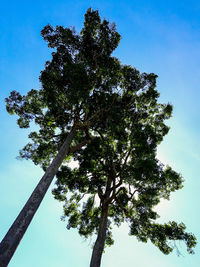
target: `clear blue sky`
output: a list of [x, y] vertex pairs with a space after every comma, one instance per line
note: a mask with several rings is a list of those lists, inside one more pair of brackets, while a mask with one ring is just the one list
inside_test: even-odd
[[[160, 101], [173, 103], [174, 107], [173, 117], [169, 122], [171, 129], [158, 151], [158, 156], [164, 163], [172, 166], [176, 171], [181, 172], [185, 180], [184, 189], [174, 193], [169, 201], [165, 201], [158, 207], [161, 215], [160, 221], [165, 222], [172, 220], [186, 223], [188, 232], [193, 232], [199, 240], [200, 226], [199, 204], [200, 200], [200, 145], [199, 141], [200, 131], [199, 121], [200, 107], [200, 82], [200, 1], [170, 1], [126, 0], [120, 1], [114, 0], [88, 1], [65, 0], [19, 1], [1, 2], [0, 29], [0, 119], [1, 128], [0, 135], [0, 238], [2, 238], [23, 206], [42, 175], [42, 171], [30, 162], [15, 160], [19, 150], [27, 143], [28, 130], [17, 129], [16, 118], [6, 114], [4, 100], [12, 89], [25, 93], [31, 89], [40, 87], [38, 77], [44, 66], [45, 61], [50, 58], [50, 50], [40, 36], [41, 29], [48, 23], [54, 25], [75, 26], [78, 31], [82, 28], [83, 16], [88, 7], [99, 9], [101, 16], [117, 23], [117, 28], [122, 36], [121, 44], [114, 54], [125, 64], [131, 64], [143, 72], [155, 72], [158, 76], [158, 89], [161, 94]], [[69, 231], [65, 228], [66, 223], [59, 221], [62, 214], [62, 205], [54, 200], [50, 189], [45, 198], [15, 254], [9, 266], [14, 267], [89, 267], [92, 240], [83, 240], [74, 229]], [[111, 248], [107, 248], [102, 261], [102, 267], [119, 267], [123, 266], [152, 267], [200, 267], [200, 253], [198, 244], [195, 255], [187, 255], [184, 243], [176, 243], [183, 255], [179, 257], [174, 253], [166, 256], [150, 243], [146, 244], [138, 242], [135, 238], [129, 236], [125, 225], [118, 229], [114, 229], [115, 244]]]

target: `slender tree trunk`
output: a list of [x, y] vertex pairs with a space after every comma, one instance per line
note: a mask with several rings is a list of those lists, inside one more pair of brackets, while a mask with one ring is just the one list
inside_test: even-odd
[[93, 250], [90, 265], [90, 267], [100, 267], [101, 261], [101, 259], [105, 243], [106, 235], [107, 224], [108, 218], [108, 204], [104, 204], [102, 207], [102, 209], [100, 221], [99, 227], [98, 234]]
[[54, 159], [51, 164], [34, 190], [32, 194], [18, 216], [4, 238], [0, 244], [0, 267], [6, 267], [9, 263], [15, 251], [27, 229], [40, 204], [42, 201], [55, 175], [63, 161], [69, 151], [70, 145], [72, 140], [76, 134], [76, 130], [72, 129], [59, 151], [57, 155]]

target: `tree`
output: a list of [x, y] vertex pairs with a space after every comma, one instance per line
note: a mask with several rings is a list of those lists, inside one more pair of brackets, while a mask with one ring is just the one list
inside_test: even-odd
[[[51, 61], [46, 62], [45, 70], [41, 72], [40, 79], [42, 87], [40, 90], [31, 89], [24, 97], [18, 92], [12, 91], [10, 95], [6, 100], [6, 108], [9, 113], [18, 115], [19, 117], [17, 122], [20, 128], [28, 128], [33, 121], [40, 129], [30, 133], [29, 138], [33, 140], [25, 146], [20, 152], [20, 158], [30, 159], [36, 164], [41, 165], [45, 173], [41, 180], [4, 238], [0, 245], [0, 261], [2, 267], [7, 266], [39, 206], [55, 175], [62, 164], [68, 160], [68, 155], [84, 146], [90, 142], [90, 127], [99, 124], [104, 124], [104, 120], [110, 112], [115, 102], [113, 96], [118, 85], [120, 65], [119, 61], [111, 55], [120, 42], [120, 36], [116, 30], [115, 25], [105, 20], [101, 21], [98, 11], [88, 10], [85, 15], [84, 27], [79, 35], [74, 28], [65, 28], [57, 25], [55, 29], [52, 26], [48, 25], [42, 30], [41, 34], [49, 47], [53, 49], [52, 57]], [[101, 99], [106, 95], [110, 97], [101, 102]], [[113, 97], [113, 103], [110, 103], [109, 99]]]
[[194, 235], [185, 231], [186, 227], [183, 223], [179, 224], [173, 221], [160, 225], [156, 220], [159, 216], [153, 208], [163, 199], [169, 199], [171, 193], [183, 187], [183, 177], [168, 166], [164, 166], [156, 157], [156, 151], [158, 144], [162, 141], [164, 136], [168, 133], [169, 127], [165, 124], [165, 120], [170, 118], [172, 111], [172, 105], [158, 103], [159, 94], [156, 89], [156, 75], [152, 74], [141, 73], [131, 66], [121, 65], [121, 78], [117, 89], [121, 91], [115, 97], [115, 104], [107, 118], [106, 125], [98, 124], [91, 127], [90, 138], [90, 143], [73, 154], [74, 160], [78, 161], [78, 167], [73, 169], [66, 165], [57, 172], [57, 186], [53, 191], [55, 198], [64, 202], [64, 214], [62, 219], [68, 218], [67, 228], [77, 228], [80, 235], [88, 237], [96, 233], [97, 237], [93, 249], [90, 267], [99, 267], [105, 245], [113, 245], [112, 232], [112, 223], [118, 226], [125, 221], [130, 225], [130, 235], [136, 236], [139, 241], [146, 242], [148, 239], [165, 254], [169, 254], [173, 249], [173, 243], [177, 240], [185, 241], [188, 253], [193, 253], [193, 248], [196, 244], [196, 239]]

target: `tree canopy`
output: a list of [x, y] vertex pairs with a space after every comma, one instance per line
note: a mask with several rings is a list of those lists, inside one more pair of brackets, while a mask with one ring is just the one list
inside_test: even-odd
[[[156, 220], [159, 216], [153, 208], [163, 199], [169, 199], [171, 193], [183, 187], [183, 177], [168, 166], [164, 166], [156, 157], [157, 147], [168, 132], [169, 128], [164, 121], [170, 118], [172, 113], [172, 106], [168, 104], [162, 104], [158, 102], [159, 94], [156, 88], [156, 74], [141, 73], [131, 66], [122, 64], [112, 53], [117, 47], [121, 38], [114, 24], [100, 18], [98, 11], [88, 9], [85, 15], [84, 27], [79, 34], [74, 29], [48, 25], [42, 30], [42, 37], [48, 42], [48, 46], [53, 49], [52, 60], [46, 62], [45, 70], [41, 71], [40, 80], [42, 86], [40, 90], [33, 89], [24, 96], [14, 90], [6, 100], [8, 113], [19, 115], [18, 124], [20, 128], [27, 128], [33, 120], [39, 127], [38, 131], [31, 132], [29, 136], [32, 140], [19, 152], [22, 158], [30, 159], [36, 164], [40, 164], [45, 171], [73, 129], [74, 133], [69, 150], [55, 170], [57, 187], [53, 191], [55, 198], [64, 202], [64, 214], [63, 218], [68, 217], [67, 228], [78, 228], [79, 234], [86, 237], [97, 234], [90, 267], [100, 266], [101, 257], [105, 244], [109, 245], [113, 244], [112, 233], [112, 224], [119, 226], [124, 221], [128, 222], [130, 229], [130, 235], [136, 236], [140, 241], [147, 242], [148, 239], [167, 255], [174, 249], [168, 241], [173, 240], [184, 240], [189, 253], [193, 253], [193, 248], [196, 244], [195, 236], [185, 231], [186, 227], [183, 223], [169, 222], [165, 224], [159, 224]], [[73, 169], [69, 167], [67, 163], [71, 159], [78, 161], [78, 167]]]
[[[79, 35], [74, 28], [65, 28], [57, 25], [55, 29], [52, 26], [48, 25], [42, 30], [41, 34], [50, 48], [54, 49], [52, 56], [52, 60], [46, 62], [45, 70], [41, 71], [40, 80], [42, 86], [40, 90], [31, 89], [24, 97], [18, 92], [12, 91], [9, 98], [6, 99], [7, 107], [7, 111], [11, 114], [16, 114], [20, 117], [17, 122], [20, 128], [28, 128], [32, 120], [40, 127], [39, 131], [31, 132], [29, 136], [32, 140], [32, 143], [28, 143], [20, 153], [21, 158], [32, 159], [35, 164], [40, 164], [46, 168], [63, 142], [72, 127], [76, 128], [86, 135], [86, 130], [90, 124], [94, 123], [99, 120], [103, 120], [110, 107], [110, 101], [106, 97], [112, 97], [113, 93], [118, 85], [120, 64], [117, 58], [111, 56], [112, 52], [118, 45], [120, 40], [120, 36], [114, 25], [105, 20], [101, 21], [98, 12], [89, 9], [85, 15], [85, 19], [84, 26]], [[79, 133], [79, 139], [83, 138], [84, 134]]]
[[[156, 148], [170, 128], [163, 122], [171, 116], [172, 108], [171, 104], [158, 104], [159, 95], [156, 89], [156, 75], [141, 74], [130, 66], [121, 66], [124, 81], [121, 85], [121, 93], [116, 96], [112, 114], [108, 119], [106, 127], [94, 126], [90, 135], [91, 139], [90, 144], [75, 152], [73, 157], [79, 165], [73, 169], [66, 165], [57, 172], [57, 187], [53, 192], [55, 198], [65, 203], [63, 219], [68, 218], [67, 228], [78, 228], [79, 234], [88, 237], [95, 233], [99, 236], [100, 223], [104, 209], [108, 207], [105, 241], [107, 245], [113, 244], [111, 228], [113, 224], [119, 226], [124, 221], [128, 222], [130, 229], [130, 235], [136, 236], [140, 241], [147, 242], [148, 239], [164, 253], [169, 254], [173, 249], [173, 245], [169, 241], [182, 240], [186, 242], [188, 253], [193, 253], [193, 248], [196, 244], [196, 238], [192, 234], [185, 232], [186, 227], [183, 223], [179, 224], [173, 221], [161, 225], [155, 221], [159, 216], [154, 209], [161, 199], [169, 199], [171, 193], [183, 187], [183, 177], [168, 166], [164, 166], [156, 157]], [[127, 80], [132, 73], [131, 82]], [[134, 80], [138, 80], [137, 86]]]
[[[141, 241], [145, 242], [149, 240], [160, 249], [163, 253], [168, 254], [174, 249], [170, 241], [181, 240], [185, 241], [188, 253], [193, 253], [193, 248], [196, 244], [196, 239], [194, 235], [186, 232], [185, 224], [172, 221], [160, 225], [156, 220], [159, 216], [154, 209], [161, 199], [169, 199], [171, 193], [183, 187], [183, 177], [168, 166], [164, 166], [156, 157], [157, 147], [168, 132], [169, 128], [164, 121], [170, 118], [172, 113], [172, 106], [168, 104], [162, 104], [158, 102], [159, 94], [156, 88], [156, 74], [141, 73], [131, 66], [124, 65], [115, 59], [118, 63], [115, 92], [111, 97], [107, 92], [98, 99], [97, 106], [108, 101], [112, 107], [109, 113], [104, 118], [104, 123], [93, 124], [90, 129], [90, 143], [74, 153], [72, 158], [78, 162], [78, 167], [73, 169], [66, 165], [57, 172], [57, 187], [53, 192], [55, 198], [64, 202], [64, 214], [63, 219], [68, 218], [67, 228], [77, 228], [80, 235], [87, 237], [96, 232], [97, 238], [94, 246], [93, 255], [97, 249], [103, 251], [105, 241], [109, 246], [113, 243], [112, 234], [112, 224], [119, 226], [124, 221], [128, 222], [130, 229], [130, 235], [134, 235]], [[105, 240], [99, 238], [105, 230]], [[100, 266], [97, 264], [91, 261], [91, 266]], [[99, 239], [102, 246], [96, 246]], [[106, 219], [103, 226], [104, 214]]]

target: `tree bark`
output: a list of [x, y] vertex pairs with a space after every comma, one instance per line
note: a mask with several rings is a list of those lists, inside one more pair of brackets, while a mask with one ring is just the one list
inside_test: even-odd
[[9, 263], [12, 257], [28, 227], [39, 206], [43, 199], [55, 175], [63, 161], [69, 151], [71, 142], [74, 137], [76, 133], [76, 129], [72, 129], [65, 141], [61, 147], [58, 153], [50, 165], [40, 181], [36, 187], [25, 205], [12, 225], [4, 238], [0, 244], [0, 267], [6, 267]]
[[106, 238], [106, 234], [108, 217], [108, 205], [107, 203], [102, 205], [102, 209], [101, 216], [100, 220], [98, 233], [96, 241], [93, 250], [90, 265], [90, 267], [100, 267], [102, 255], [105, 243]]

